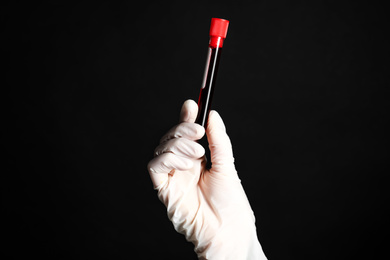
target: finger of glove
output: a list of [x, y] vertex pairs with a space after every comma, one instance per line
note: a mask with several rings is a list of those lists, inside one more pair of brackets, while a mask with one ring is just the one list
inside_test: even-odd
[[226, 129], [223, 121], [219, 114], [215, 111], [210, 111], [208, 122], [208, 126], [206, 132], [210, 150], [212, 169], [231, 167], [235, 168], [234, 167], [234, 160], [231, 142], [226, 132]]
[[168, 175], [174, 171], [174, 170], [178, 170], [182, 171], [190, 169], [193, 167], [193, 161], [187, 158], [181, 157], [176, 155], [172, 153], [165, 153], [158, 156], [151, 160], [148, 164], [148, 170], [155, 189], [158, 189], [168, 181]]
[[196, 102], [192, 100], [189, 99], [184, 102], [181, 109], [179, 122], [181, 123], [184, 122], [194, 123], [196, 119], [198, 111], [198, 106]]
[[198, 140], [204, 136], [205, 132], [205, 131], [204, 127], [194, 123], [185, 122], [180, 124], [179, 124], [171, 129], [161, 138], [160, 143], [163, 143], [174, 138], [185, 138], [191, 140]]
[[205, 150], [202, 145], [194, 141], [189, 140], [184, 138], [175, 138], [170, 140], [159, 145], [155, 150], [155, 156], [161, 155], [161, 154], [169, 152], [179, 156], [188, 158], [193, 159], [191, 158], [196, 158], [196, 159], [201, 157], [205, 154]]

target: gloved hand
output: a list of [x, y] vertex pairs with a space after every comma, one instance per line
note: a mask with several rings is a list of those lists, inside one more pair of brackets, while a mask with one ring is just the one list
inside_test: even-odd
[[183, 104], [180, 116], [180, 123], [163, 136], [159, 145], [155, 151], [155, 158], [149, 162], [148, 168], [154, 187], [158, 192], [159, 199], [165, 204], [169, 218], [178, 232], [185, 235], [186, 239], [193, 243], [199, 259], [232, 259], [236, 260], [245, 259], [266, 259], [256, 235], [255, 218], [234, 166], [234, 161], [230, 139], [226, 133], [224, 124], [217, 111], [211, 111], [209, 115], [208, 127], [206, 133], [209, 144], [212, 166], [210, 170], [205, 168], [206, 163], [204, 155], [205, 150], [196, 140], [200, 139], [205, 133], [205, 129], [201, 126], [194, 123], [197, 115], [198, 107], [194, 101], [188, 100]]

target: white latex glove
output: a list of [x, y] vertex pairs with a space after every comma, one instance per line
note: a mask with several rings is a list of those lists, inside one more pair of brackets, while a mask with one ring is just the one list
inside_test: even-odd
[[222, 120], [216, 111], [210, 111], [206, 135], [208, 139], [211, 157], [212, 168], [208, 170], [205, 166], [204, 148], [196, 141], [204, 135], [205, 129], [194, 122], [197, 115], [198, 107], [194, 101], [188, 99], [183, 105], [180, 116], [180, 124], [171, 129], [167, 134], [162, 137], [160, 144], [155, 151], [155, 158], [149, 162], [148, 168], [154, 187], [158, 192], [159, 199], [165, 204], [169, 218], [178, 232], [185, 235], [186, 239], [193, 243], [199, 259], [230, 259], [234, 260], [247, 259], [266, 259], [257, 237], [254, 215], [235, 169], [231, 143]]

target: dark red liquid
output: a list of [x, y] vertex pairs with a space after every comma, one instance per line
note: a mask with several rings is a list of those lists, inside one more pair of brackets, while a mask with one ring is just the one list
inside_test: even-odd
[[208, 62], [206, 65], [206, 70], [205, 75], [203, 80], [204, 84], [201, 89], [198, 101], [198, 107], [199, 109], [196, 121], [195, 122], [205, 127], [206, 129], [207, 125], [208, 117], [210, 110], [216, 82], [217, 73], [222, 49], [223, 48], [210, 48], [210, 52], [208, 56]]

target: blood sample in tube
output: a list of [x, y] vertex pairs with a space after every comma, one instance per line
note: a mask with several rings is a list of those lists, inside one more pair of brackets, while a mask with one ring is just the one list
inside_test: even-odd
[[205, 127], [206, 129], [207, 125], [208, 117], [211, 107], [212, 100], [216, 83], [217, 74], [222, 51], [223, 43], [226, 37], [229, 23], [229, 21], [224, 19], [216, 18], [212, 18], [211, 22], [210, 31], [210, 37], [206, 62], [205, 71], [198, 101], [198, 114], [195, 122]]

